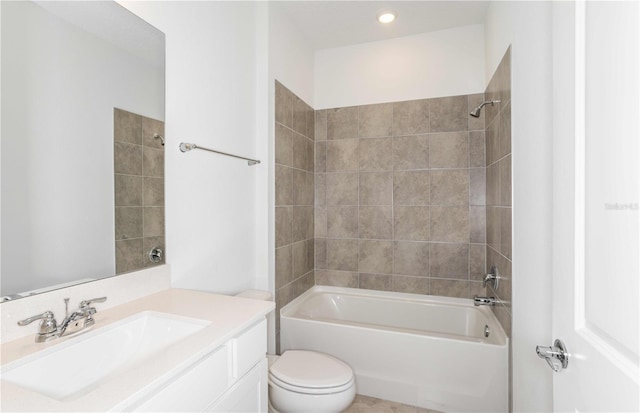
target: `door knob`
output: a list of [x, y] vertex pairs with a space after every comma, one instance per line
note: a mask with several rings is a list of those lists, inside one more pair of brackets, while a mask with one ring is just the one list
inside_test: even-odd
[[559, 372], [562, 370], [567, 368], [568, 364], [569, 355], [566, 348], [564, 344], [560, 339], [555, 339], [553, 347], [541, 346], [536, 346], [536, 352], [539, 357], [545, 359], [554, 372]]

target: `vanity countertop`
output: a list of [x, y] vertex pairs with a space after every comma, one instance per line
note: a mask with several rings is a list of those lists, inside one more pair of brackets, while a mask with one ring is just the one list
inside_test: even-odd
[[[196, 333], [172, 345], [155, 357], [146, 360], [142, 366], [138, 365], [114, 374], [107, 381], [83, 394], [64, 401], [53, 399], [2, 380], [0, 382], [2, 398], [2, 412], [15, 411], [78, 412], [118, 410], [130, 397], [141, 391], [151, 391], [173, 374], [176, 369], [186, 368], [248, 327], [262, 319], [275, 308], [274, 302], [262, 301], [181, 289], [168, 289], [103, 311], [96, 305], [98, 311], [94, 317], [96, 321], [93, 331], [106, 327], [135, 314], [145, 311], [154, 311], [204, 320], [212, 322], [208, 326]], [[76, 338], [77, 337], [65, 337], [45, 343], [34, 343], [36, 328], [34, 334], [3, 344], [0, 348], [2, 365]]]

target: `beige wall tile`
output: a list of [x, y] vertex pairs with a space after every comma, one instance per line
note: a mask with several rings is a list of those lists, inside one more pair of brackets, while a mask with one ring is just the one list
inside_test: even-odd
[[500, 189], [499, 172], [498, 163], [493, 163], [486, 168], [486, 206], [495, 206], [499, 204], [500, 198]]
[[359, 252], [358, 240], [350, 239], [332, 239], [328, 238], [326, 242], [327, 252], [327, 269], [331, 270], [352, 271], [358, 271], [358, 250]]
[[428, 206], [395, 206], [393, 211], [394, 215], [394, 240], [429, 241], [430, 220], [430, 211]]
[[393, 172], [360, 172], [359, 203], [361, 205], [391, 205], [393, 200], [392, 196], [393, 186]]
[[470, 205], [483, 206], [486, 204], [486, 168], [471, 168], [470, 171], [470, 184], [469, 188], [470, 192], [469, 197], [469, 201]]
[[377, 171], [388, 170], [393, 170], [393, 165], [392, 138], [377, 138], [375, 139], [361, 139], [359, 145], [359, 170], [375, 170]]
[[430, 199], [432, 205], [469, 205], [469, 169], [457, 169], [453, 170], [430, 170]]
[[385, 103], [383, 104], [379, 104], [359, 106], [358, 108], [359, 112], [359, 123], [358, 136], [361, 138], [366, 138], [387, 137], [392, 135], [393, 104], [389, 103]]
[[[486, 162], [487, 166], [495, 162], [500, 158], [499, 147], [500, 143], [499, 130], [499, 122], [492, 122], [487, 128], [485, 132], [486, 150], [485, 148]], [[485, 108], [490, 107], [488, 104]]]
[[314, 138], [317, 141], [323, 141], [327, 139], [327, 110], [315, 110], [315, 123], [314, 127], [315, 131]]
[[143, 206], [164, 206], [164, 178], [143, 177]]
[[358, 206], [329, 206], [327, 209], [327, 236], [331, 238], [358, 238]]
[[146, 147], [143, 147], [143, 161], [142, 163], [143, 167], [142, 174], [145, 176], [159, 177], [162, 178], [164, 177], [164, 150]]
[[499, 122], [499, 153], [500, 157], [504, 156], [511, 153], [511, 106], [510, 102], [503, 105], [503, 109], [500, 113]]
[[408, 276], [392, 275], [392, 290], [396, 292], [406, 293], [421, 294], [429, 294], [429, 279], [424, 277], [412, 277]]
[[314, 166], [315, 172], [326, 172], [327, 150], [327, 141], [319, 141], [315, 143], [315, 162]]
[[142, 175], [143, 156], [142, 155], [142, 146], [125, 142], [114, 141], [114, 172], [117, 174]]
[[506, 258], [511, 259], [512, 241], [512, 208], [499, 208], [500, 220], [500, 233], [499, 250]]
[[430, 99], [430, 132], [466, 131], [468, 127], [468, 98], [466, 94], [461, 96], [455, 96]]
[[[484, 110], [482, 110], [479, 117], [477, 118], [468, 115], [468, 129], [471, 131], [484, 130]], [[467, 113], [470, 113], [472, 111], [484, 101], [484, 93], [474, 94], [468, 96], [468, 102]]]
[[470, 167], [474, 168], [479, 167], [486, 167], [485, 156], [485, 131], [472, 131], [469, 133], [470, 145]]
[[298, 133], [292, 131], [292, 167], [303, 170], [308, 170], [308, 162], [307, 158], [308, 154], [308, 145], [312, 145], [312, 143], [309, 139]]
[[497, 207], [487, 207], [486, 213], [486, 226], [487, 230], [486, 237], [486, 243], [490, 246], [497, 250], [501, 249], [500, 248], [500, 238], [501, 234], [500, 221], [500, 209]]
[[383, 291], [392, 291], [392, 280], [391, 275], [375, 274], [360, 273], [359, 280], [359, 284], [360, 288], [365, 289]]
[[275, 207], [275, 233], [276, 247], [280, 247], [292, 243], [292, 231], [293, 207]]
[[392, 206], [361, 206], [358, 213], [359, 219], [359, 237], [363, 239], [391, 239], [393, 234], [392, 225]]
[[137, 270], [144, 267], [143, 254], [143, 241], [141, 237], [136, 239], [120, 240], [115, 242], [116, 248], [116, 274]]
[[433, 295], [462, 298], [468, 298], [469, 294], [469, 281], [454, 280], [444, 279], [433, 279], [433, 277], [430, 281], [430, 293]]
[[326, 173], [316, 173], [314, 177], [315, 181], [314, 185], [315, 189], [314, 201], [315, 205], [320, 206], [326, 206], [326, 190], [327, 186], [326, 181]]
[[276, 248], [275, 259], [275, 278], [276, 290], [287, 284], [293, 281], [293, 266], [292, 245], [290, 244], [280, 248]]
[[341, 287], [358, 288], [359, 282], [359, 275], [357, 272], [337, 271], [323, 270], [316, 271], [316, 284], [321, 285]]
[[329, 140], [338, 139], [352, 139], [358, 137], [358, 107], [347, 107], [341, 108], [327, 109], [327, 137]]
[[293, 205], [308, 205], [310, 206], [314, 204], [314, 174], [309, 172], [295, 170], [292, 170], [293, 182]]
[[486, 208], [483, 206], [469, 206], [469, 223], [470, 233], [469, 237], [471, 243], [486, 243]]
[[305, 135], [311, 140], [315, 140], [315, 112], [311, 106], [305, 103], [306, 121], [306, 131]]
[[115, 241], [119, 240], [137, 238], [141, 238], [143, 235], [143, 207], [115, 207]]
[[142, 186], [143, 180], [141, 176], [115, 174], [115, 206], [142, 206]]
[[430, 202], [430, 171], [396, 171], [394, 174], [394, 186], [393, 191], [394, 205], [428, 205]]
[[341, 140], [327, 141], [326, 169], [328, 172], [358, 170], [359, 168], [359, 139], [339, 139]]
[[448, 244], [432, 243], [430, 246], [430, 277], [435, 278], [463, 279], [467, 280], [469, 277], [469, 244]]
[[314, 236], [317, 238], [323, 238], [327, 237], [328, 216], [327, 215], [327, 207], [323, 206], [316, 206], [314, 213]]
[[326, 173], [326, 199], [327, 205], [358, 205], [358, 201], [359, 177], [358, 173], [344, 172], [338, 173]]
[[315, 268], [320, 269], [326, 269], [326, 238], [316, 238], [314, 244], [314, 253], [315, 251], [314, 264]]
[[140, 145], [142, 145], [142, 117], [133, 113], [116, 108], [114, 108], [114, 140], [117, 141], [130, 143]]
[[469, 168], [469, 132], [464, 132], [460, 132], [438, 133], [429, 135], [429, 166], [432, 168]]
[[291, 168], [276, 164], [275, 167], [275, 206], [292, 205], [293, 203], [293, 173]]
[[429, 133], [429, 100], [425, 99], [423, 100], [418, 100], [398, 102], [393, 103], [393, 136], [411, 135], [425, 133]]
[[309, 271], [308, 252], [307, 250], [308, 244], [305, 240], [300, 242], [296, 242], [292, 244], [292, 259], [293, 279], [297, 279], [305, 274]]
[[374, 240], [359, 240], [359, 261], [358, 270], [361, 274], [366, 273], [391, 274], [393, 267], [393, 245], [392, 241]]
[[428, 277], [430, 265], [430, 247], [428, 243], [424, 242], [416, 242], [396, 241], [394, 244], [394, 265], [393, 274], [398, 275], [406, 275], [422, 277]]
[[313, 238], [314, 222], [314, 210], [312, 206], [294, 206], [292, 213], [292, 241], [295, 242]]
[[285, 87], [281, 83], [277, 81], [275, 83], [275, 121], [289, 127], [293, 127], [293, 94]]
[[293, 167], [293, 132], [289, 129], [280, 124], [276, 123], [275, 128], [275, 162], [279, 164]]
[[307, 120], [307, 105], [298, 97], [294, 95], [293, 98], [293, 124], [292, 129], [302, 135], [308, 137], [309, 135], [306, 124]]
[[511, 195], [512, 191], [511, 172], [511, 155], [508, 155], [500, 160], [498, 163], [499, 189], [499, 193], [498, 195], [499, 199], [498, 204], [504, 206], [511, 206]]
[[485, 276], [487, 273], [487, 269], [485, 264], [486, 260], [486, 247], [484, 243], [482, 244], [470, 244], [470, 279], [477, 281], [483, 281]]
[[492, 306], [492, 310], [505, 331], [505, 332], [508, 337], [512, 337], [511, 330], [512, 332], [512, 319], [511, 315], [504, 305], [497, 305], [493, 307]]
[[430, 218], [431, 222], [430, 229], [430, 237], [431, 241], [440, 242], [469, 242], [469, 207], [450, 207], [432, 206], [430, 209]]
[[165, 230], [164, 207], [143, 207], [143, 237], [151, 237], [164, 236]]
[[393, 138], [393, 161], [395, 170], [406, 170], [425, 169], [429, 168], [429, 139], [428, 135], [420, 135], [416, 136], [402, 136]]

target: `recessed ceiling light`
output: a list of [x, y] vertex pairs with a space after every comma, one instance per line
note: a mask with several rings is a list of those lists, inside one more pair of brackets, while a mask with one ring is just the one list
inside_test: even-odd
[[393, 11], [386, 10], [379, 13], [378, 12], [377, 18], [380, 23], [387, 24], [393, 22], [396, 18], [396, 13]]

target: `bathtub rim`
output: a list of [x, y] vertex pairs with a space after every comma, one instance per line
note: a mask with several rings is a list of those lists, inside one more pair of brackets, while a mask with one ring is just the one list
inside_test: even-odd
[[[449, 306], [468, 308], [478, 311], [492, 321], [493, 334], [500, 335], [503, 340], [499, 343], [490, 343], [464, 338], [460, 336], [437, 333], [431, 334], [421, 334], [427, 336], [433, 336], [445, 340], [461, 340], [471, 343], [501, 347], [509, 346], [510, 340], [496, 316], [489, 307], [475, 307], [472, 299], [397, 292], [363, 289], [358, 288], [315, 285], [281, 308], [279, 314], [281, 318], [290, 318], [311, 323], [342, 324], [347, 325], [352, 328], [357, 328], [379, 330], [385, 330], [385, 328], [367, 324], [361, 324], [349, 322], [340, 323], [321, 319], [313, 319], [299, 316], [295, 314], [298, 309], [307, 298], [314, 295], [324, 293], [333, 293], [346, 295], [386, 299], [406, 302], [438, 304]], [[404, 331], [393, 328], [395, 334], [419, 334], [410, 330]]]

